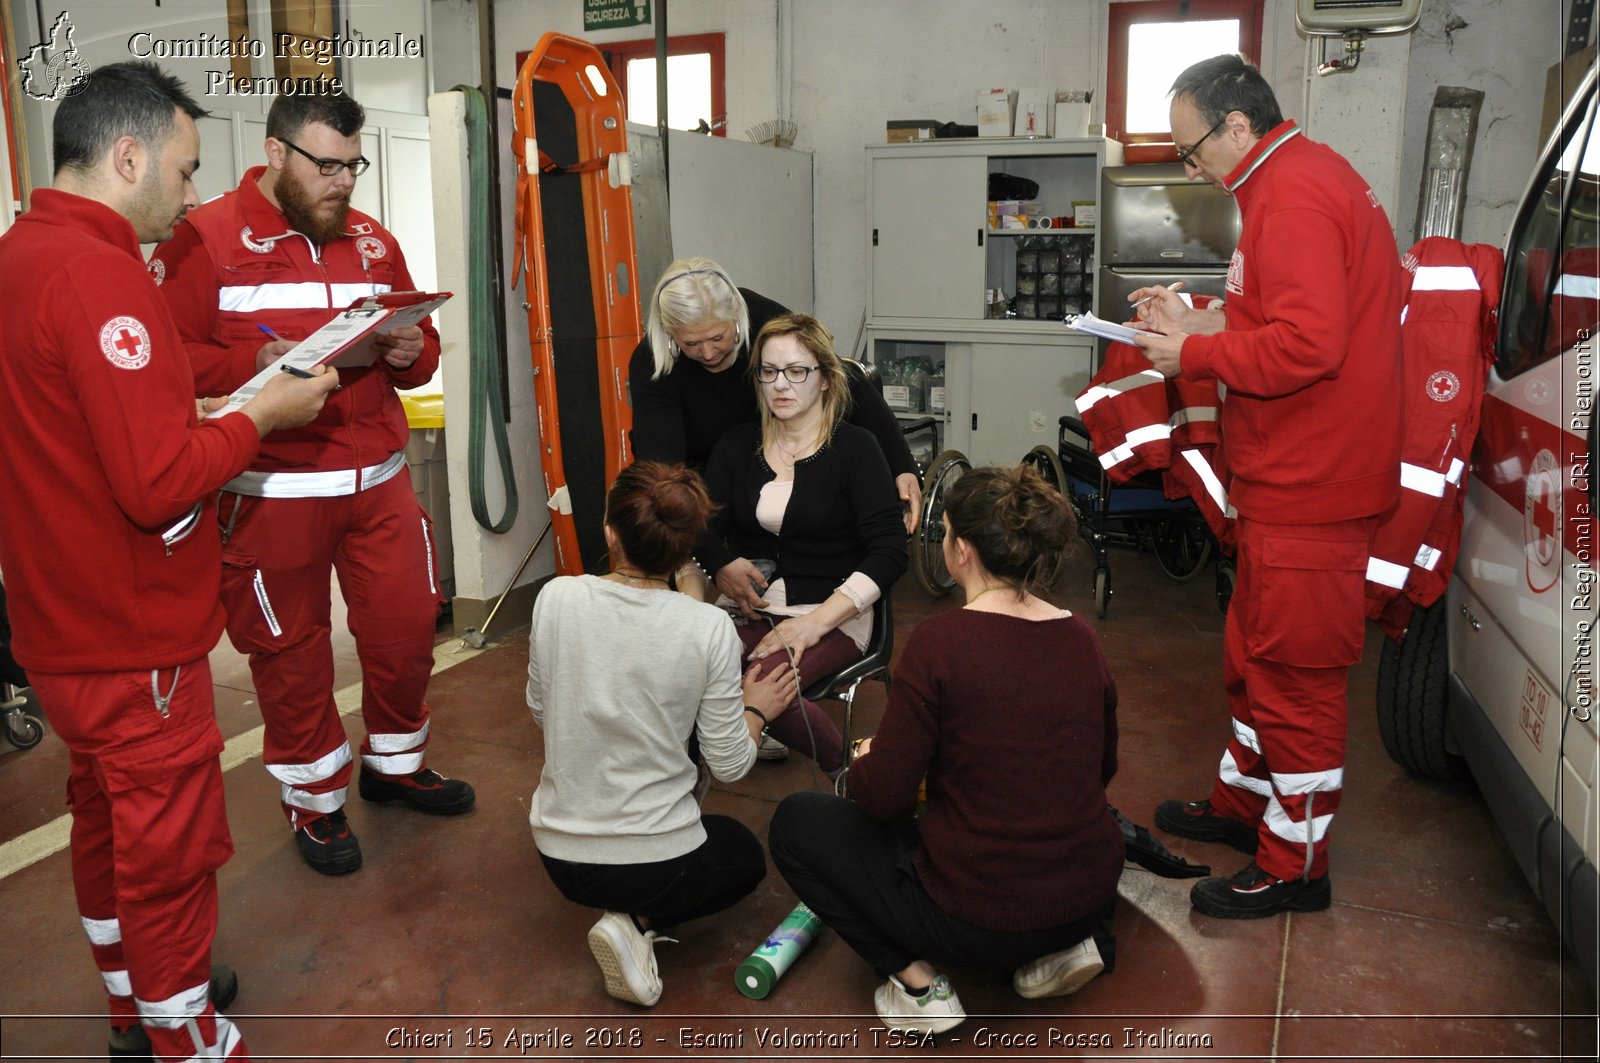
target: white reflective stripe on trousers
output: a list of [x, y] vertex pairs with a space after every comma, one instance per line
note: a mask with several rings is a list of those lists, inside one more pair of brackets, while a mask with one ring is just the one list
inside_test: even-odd
[[310, 764], [279, 764], [269, 763], [265, 765], [270, 774], [280, 782], [289, 785], [306, 785], [329, 778], [354, 759], [347, 741]]
[[347, 787], [316, 795], [284, 784], [281, 789], [281, 802], [291, 807], [324, 814], [338, 811], [345, 806], [347, 794]]
[[85, 917], [80, 917], [84, 930], [92, 945], [103, 946], [114, 944], [121, 941], [120, 923], [117, 918], [98, 920]]
[[1219, 777], [1224, 784], [1235, 788], [1242, 789], [1260, 796], [1270, 798], [1272, 793], [1270, 781], [1247, 776], [1241, 773], [1231, 752], [1224, 752], [1219, 768]]
[[414, 774], [422, 769], [425, 757], [424, 751], [413, 753], [405, 753], [385, 755], [362, 754], [362, 763], [368, 768], [381, 774], [398, 776]]

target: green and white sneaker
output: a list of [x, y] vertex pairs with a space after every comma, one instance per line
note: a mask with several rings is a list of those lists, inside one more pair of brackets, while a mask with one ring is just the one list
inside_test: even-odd
[[875, 1005], [877, 1014], [886, 1027], [894, 1029], [911, 1029], [931, 1033], [940, 1033], [953, 1028], [964, 1020], [966, 1016], [961, 1004], [947, 977], [941, 974], [936, 976], [926, 991], [920, 996], [911, 994], [902, 982], [892, 975], [875, 993]]

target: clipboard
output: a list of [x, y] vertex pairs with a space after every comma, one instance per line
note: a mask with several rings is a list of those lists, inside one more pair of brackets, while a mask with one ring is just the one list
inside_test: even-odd
[[409, 291], [381, 293], [357, 299], [308, 337], [260, 371], [231, 395], [224, 406], [207, 414], [208, 419], [237, 411], [258, 394], [268, 380], [281, 371], [308, 376], [310, 370], [319, 365], [347, 368], [370, 366], [379, 356], [375, 341], [380, 336], [396, 330], [417, 325], [452, 297], [453, 293], [428, 293]]

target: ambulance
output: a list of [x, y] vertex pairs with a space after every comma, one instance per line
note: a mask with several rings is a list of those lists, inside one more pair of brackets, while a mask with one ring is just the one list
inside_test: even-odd
[[1442, 778], [1473, 778], [1509, 845], [1594, 990], [1600, 941], [1596, 866], [1600, 859], [1597, 657], [1600, 653], [1597, 511], [1596, 403], [1600, 396], [1600, 350], [1594, 334], [1600, 319], [1600, 125], [1596, 112], [1596, 68], [1592, 66], [1543, 153], [1508, 235], [1495, 360], [1487, 382], [1465, 504], [1460, 550], [1448, 590], [1438, 603], [1414, 614], [1403, 640], [1387, 642], [1380, 664], [1378, 706], [1380, 729], [1390, 756], [1414, 772]]

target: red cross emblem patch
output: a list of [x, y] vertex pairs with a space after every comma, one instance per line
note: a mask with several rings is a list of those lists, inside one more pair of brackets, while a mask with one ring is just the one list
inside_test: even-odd
[[145, 326], [136, 318], [129, 316], [118, 316], [107, 321], [99, 331], [99, 344], [104, 355], [111, 364], [121, 369], [136, 370], [145, 367], [150, 361], [150, 336]]
[[370, 261], [380, 260], [386, 256], [387, 248], [383, 241], [374, 236], [360, 236], [356, 241], [356, 248], [363, 259]]
[[1458, 377], [1452, 372], [1445, 370], [1435, 372], [1428, 377], [1425, 386], [1426, 392], [1429, 398], [1437, 402], [1444, 403], [1453, 399], [1460, 393], [1460, 382]]
[[1564, 520], [1562, 486], [1559, 466], [1553, 453], [1547, 449], [1541, 449], [1534, 457], [1525, 480], [1524, 523], [1526, 574], [1529, 588], [1536, 593], [1542, 593], [1554, 585], [1560, 574], [1562, 546], [1561, 535]]

